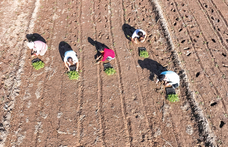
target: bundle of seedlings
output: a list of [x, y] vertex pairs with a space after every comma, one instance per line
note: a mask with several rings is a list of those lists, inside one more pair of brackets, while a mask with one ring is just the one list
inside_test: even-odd
[[67, 74], [70, 80], [78, 80], [79, 78], [79, 73], [76, 71], [71, 71], [67, 72]]
[[41, 69], [42, 67], [43, 69], [45, 64], [42, 62], [44, 61], [42, 61], [38, 58], [34, 59], [32, 61], [32, 66], [37, 70]]
[[179, 98], [177, 94], [169, 94], [167, 97], [167, 99], [171, 102], [178, 102], [179, 100]]
[[105, 73], [108, 75], [112, 75], [116, 73], [116, 70], [114, 68], [110, 67], [105, 69]]
[[139, 52], [139, 56], [144, 58], [148, 58], [149, 56], [148, 52], [147, 52], [145, 47], [140, 47], [138, 48]]
[[149, 57], [149, 55], [147, 51], [140, 51], [140, 57], [147, 58]]

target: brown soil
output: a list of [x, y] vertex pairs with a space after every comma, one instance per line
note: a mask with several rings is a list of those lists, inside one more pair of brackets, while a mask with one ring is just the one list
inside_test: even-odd
[[[190, 147], [199, 146], [227, 146], [228, 142], [227, 113], [228, 94], [227, 89], [228, 64], [227, 60], [228, 38], [228, 17], [227, 13], [228, 1], [210, 0], [159, 0], [148, 1], [142, 0], [96, 0], [92, 1], [82, 0], [67, 0], [63, 1], [49, 0], [21, 0], [13, 3], [3, 0], [0, 6], [0, 30], [1, 34], [0, 55], [0, 73], [1, 77], [0, 90], [0, 120], [0, 146], [156, 146], [186, 146]], [[25, 43], [25, 35], [31, 33], [38, 33], [45, 39], [49, 48], [46, 54], [41, 59], [45, 64], [45, 68], [37, 71], [31, 66], [32, 57]], [[165, 90], [155, 83], [157, 75], [164, 70], [171, 70], [177, 72], [181, 78], [181, 83], [177, 91], [181, 101], [172, 104], [166, 99]], [[78, 55], [80, 64], [80, 79], [72, 82], [66, 75], [64, 66], [59, 53], [59, 45], [61, 41], [67, 42]], [[94, 55], [97, 53], [95, 47], [89, 42], [89, 38], [105, 44], [116, 52], [116, 58], [111, 63], [117, 73], [108, 77], [103, 70], [103, 65], [95, 65]], [[134, 45], [126, 37], [124, 31], [127, 25], [136, 29], [140, 28], [146, 31], [148, 36], [144, 44]], [[138, 47], [145, 47], [149, 53], [149, 58], [145, 59], [138, 56]]]

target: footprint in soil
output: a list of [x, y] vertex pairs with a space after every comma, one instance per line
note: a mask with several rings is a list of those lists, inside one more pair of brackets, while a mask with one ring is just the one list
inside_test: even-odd
[[185, 41], [186, 40], [182, 40], [181, 43], [184, 43]]
[[208, 5], [204, 3], [205, 4], [203, 4], [205, 8], [208, 8]]
[[213, 42], [216, 43], [215, 39], [212, 39]]

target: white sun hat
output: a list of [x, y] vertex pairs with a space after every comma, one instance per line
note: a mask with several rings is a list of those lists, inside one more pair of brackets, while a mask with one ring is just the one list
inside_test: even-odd
[[35, 48], [34, 47], [34, 42], [27, 42], [27, 46], [31, 49]]

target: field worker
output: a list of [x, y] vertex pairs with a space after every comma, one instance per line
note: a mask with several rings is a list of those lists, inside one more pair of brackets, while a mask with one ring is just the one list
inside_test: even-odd
[[164, 81], [165, 83], [164, 82], [165, 87], [173, 87], [174, 89], [178, 87], [179, 85], [180, 79], [178, 74], [172, 71], [165, 71], [163, 72], [159, 75], [157, 80], [156, 83]]
[[37, 41], [31, 42], [33, 41], [29, 42], [28, 41], [27, 46], [31, 49], [31, 53], [32, 57], [40, 55], [43, 56], [46, 52], [48, 48], [48, 46], [46, 45], [47, 44], [41, 41]]
[[76, 65], [76, 71], [78, 71], [79, 65], [78, 59], [76, 53], [72, 50], [68, 50], [70, 51], [66, 51], [64, 55], [64, 63], [68, 70], [69, 72], [71, 69], [71, 67], [75, 67]]
[[115, 54], [113, 50], [105, 48], [99, 48], [98, 51], [102, 54], [96, 59], [96, 63], [99, 64], [101, 62], [103, 62], [108, 61], [108, 62], [114, 59], [115, 58]]
[[146, 35], [146, 32], [141, 29], [137, 29], [137, 31], [136, 29], [132, 35], [131, 40], [134, 44], [135, 43], [138, 44], [139, 42], [143, 43], [145, 41], [147, 33]]

